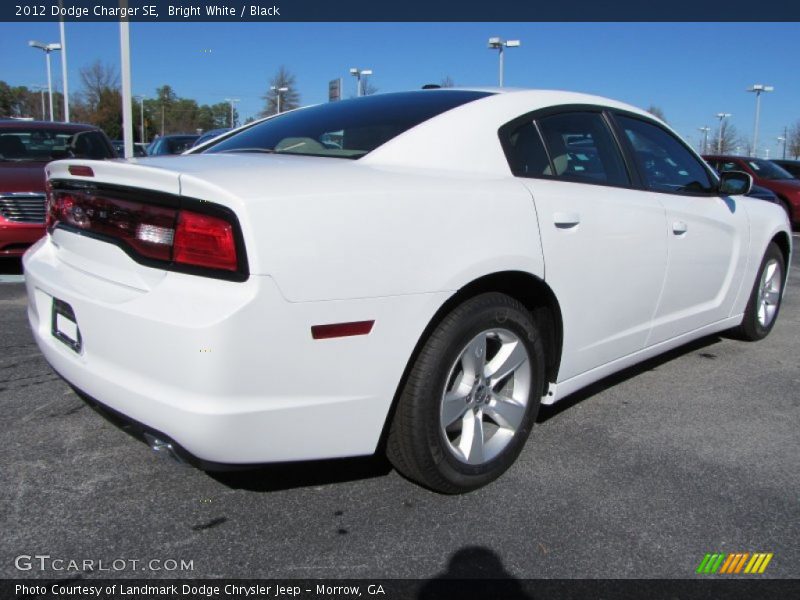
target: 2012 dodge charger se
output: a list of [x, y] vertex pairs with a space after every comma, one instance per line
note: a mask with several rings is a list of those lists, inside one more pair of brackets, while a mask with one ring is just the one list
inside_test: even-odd
[[790, 259], [791, 237], [786, 215], [778, 206], [744, 197], [752, 182], [747, 173], [726, 173], [720, 178], [666, 125], [639, 109], [607, 99], [567, 92], [442, 89], [379, 95], [300, 109], [233, 131], [186, 155], [116, 161], [65, 160], [49, 164], [48, 235], [24, 255], [29, 319], [39, 347], [55, 370], [86, 396], [144, 426], [155, 438], [205, 462], [235, 464], [367, 455], [383, 449], [400, 473], [430, 488], [447, 493], [465, 492], [490, 482], [510, 466], [523, 447], [541, 403], [550, 404], [611, 373], [696, 338], [731, 328], [749, 341], [766, 337], [777, 318]]

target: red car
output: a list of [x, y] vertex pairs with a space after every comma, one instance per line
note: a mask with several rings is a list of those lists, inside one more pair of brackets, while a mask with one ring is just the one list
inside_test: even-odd
[[0, 257], [19, 256], [45, 233], [45, 165], [52, 160], [72, 157], [98, 159], [116, 158], [115, 152], [107, 136], [99, 129], [90, 125], [14, 120], [0, 120]]
[[702, 157], [720, 173], [727, 171], [742, 171], [751, 175], [755, 184], [771, 190], [778, 198], [789, 216], [790, 222], [795, 226], [800, 226], [800, 180], [793, 177], [790, 173], [771, 161], [751, 157], [719, 155], [707, 155]]

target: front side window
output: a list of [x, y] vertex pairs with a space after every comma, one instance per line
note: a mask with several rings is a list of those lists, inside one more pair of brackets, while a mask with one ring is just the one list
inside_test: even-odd
[[712, 193], [715, 187], [707, 171], [702, 164], [677, 138], [662, 128], [644, 121], [619, 114], [616, 118], [631, 143], [647, 186], [654, 191], [676, 193]]
[[598, 183], [623, 186], [628, 186], [630, 182], [621, 153], [601, 114], [586, 112], [571, 112], [544, 117], [538, 120], [539, 126], [550, 156], [551, 163], [544, 174], [570, 180], [588, 183]]
[[430, 90], [422, 92], [405, 92], [370, 96], [313, 106], [281, 114], [245, 129], [200, 151], [204, 153], [243, 152], [293, 154], [358, 159], [391, 139], [429, 119], [464, 104], [491, 95], [486, 92], [459, 90]]

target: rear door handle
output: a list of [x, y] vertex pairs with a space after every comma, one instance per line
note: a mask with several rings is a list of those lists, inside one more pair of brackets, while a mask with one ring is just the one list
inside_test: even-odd
[[688, 230], [688, 226], [686, 222], [680, 221], [674, 221], [672, 227], [673, 233], [676, 235], [680, 235], [685, 234]]
[[580, 222], [580, 216], [578, 213], [568, 212], [555, 212], [553, 218], [557, 228], [565, 229], [577, 226]]

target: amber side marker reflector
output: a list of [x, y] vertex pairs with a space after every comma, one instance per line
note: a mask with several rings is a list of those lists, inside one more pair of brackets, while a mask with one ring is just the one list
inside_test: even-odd
[[94, 177], [94, 173], [91, 167], [83, 165], [69, 165], [68, 170], [71, 175], [89, 177]]
[[374, 319], [367, 321], [363, 321], [343, 323], [319, 325], [315, 325], [311, 327], [312, 339], [324, 339], [362, 335], [369, 334], [374, 324]]

